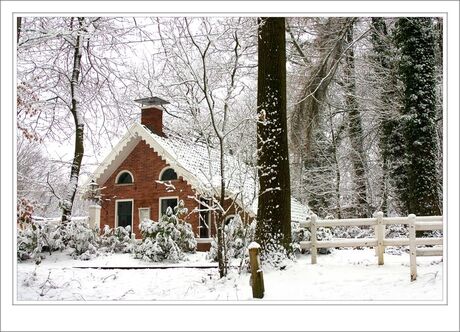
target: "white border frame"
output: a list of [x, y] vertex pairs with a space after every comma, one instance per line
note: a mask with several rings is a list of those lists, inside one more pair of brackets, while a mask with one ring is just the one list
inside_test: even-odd
[[177, 201], [177, 205], [179, 202], [179, 197], [177, 196], [165, 196], [163, 197], [159, 197], [158, 202], [158, 220], [161, 220], [161, 201], [165, 199], [176, 199]]
[[[115, 179], [115, 184], [118, 185], [130, 185], [135, 183], [135, 179], [132, 173], [128, 170], [121, 170], [117, 175]], [[131, 183], [118, 183], [119, 177], [124, 173], [129, 173], [131, 175], [132, 181]]]
[[[160, 172], [158, 178], [159, 181], [164, 182], [171, 181], [175, 181], [179, 179], [179, 176], [177, 172], [174, 168], [170, 166], [167, 166], [163, 168]], [[176, 174], [176, 179], [172, 180], [161, 180], [163, 173], [167, 170], [169, 169], [172, 169]]]
[[[381, 330], [449, 330], [458, 331], [458, 276], [458, 223], [449, 224], [450, 239], [449, 244], [449, 281], [449, 305], [439, 306], [410, 300], [405, 303], [371, 303], [367, 301], [350, 304], [345, 301], [340, 303], [297, 303], [278, 301], [261, 302], [257, 301], [201, 301], [209, 314], [210, 324], [218, 324], [223, 305], [235, 316], [241, 316], [241, 320], [231, 320], [227, 326], [228, 331], [241, 329], [241, 322], [257, 314], [264, 315], [264, 319], [259, 321], [248, 320], [245, 329], [274, 330], [297, 330], [302, 327], [298, 320], [282, 321], [278, 319], [280, 312], [298, 316], [307, 311], [318, 318], [309, 322], [310, 330], [371, 330], [379, 320]], [[12, 305], [7, 295], [11, 289], [11, 275], [7, 273], [14, 261], [14, 255], [10, 251], [12, 223], [4, 223], [1, 229], [2, 249], [1, 253], [2, 281], [2, 317], [1, 330], [59, 330], [68, 325], [69, 319], [73, 321], [73, 330], [109, 330], [113, 329], [130, 330], [144, 330], [149, 328], [142, 320], [99, 321], [79, 320], [72, 319], [76, 313], [83, 316], [91, 315], [96, 310], [106, 315], [129, 314], [151, 314], [152, 305], [159, 318], [156, 322], [158, 329], [189, 330], [199, 329], [200, 325], [193, 319], [202, 308], [195, 300], [176, 303], [172, 301], [140, 301], [136, 303], [96, 301], [87, 304], [64, 301], [57, 304], [38, 302], [26, 305]], [[459, 196], [458, 175], [458, 112], [458, 57], [458, 1], [382, 2], [306, 2], [291, 2], [265, 2], [263, 10], [268, 13], [290, 10], [294, 13], [302, 11], [316, 13], [322, 11], [328, 13], [333, 9], [346, 14], [350, 11], [392, 12], [437, 11], [449, 11], [449, 50], [449, 76], [448, 97], [449, 119], [443, 124], [450, 129], [445, 136], [445, 157], [450, 154], [445, 164], [445, 174], [444, 199], [450, 198], [444, 214], [454, 221], [458, 219], [458, 207], [455, 203]], [[172, 11], [178, 8], [184, 12], [194, 12], [204, 16], [213, 10], [223, 16], [238, 9], [241, 3], [229, 2], [209, 2], [199, 4], [192, 1], [179, 3], [169, 2], [143, 2], [139, 4], [119, 1], [110, 3], [112, 11], [121, 12], [135, 10], [142, 13]], [[11, 11], [21, 12], [26, 8], [29, 12], [42, 11], [50, 8], [50, 3], [1, 1], [2, 67], [5, 73], [2, 77], [2, 97], [11, 95], [10, 90], [15, 89], [10, 79], [11, 65], [8, 49], [14, 36]], [[2, 157], [8, 154], [12, 146], [10, 136], [11, 128], [9, 118], [13, 116], [14, 112], [2, 112]], [[52, 10], [65, 12], [74, 11], [79, 14], [87, 3], [75, 2], [52, 2]], [[387, 315], [398, 315], [403, 311], [406, 317], [436, 314], [437, 320], [381, 320]], [[2, 187], [2, 207], [15, 207], [9, 185], [11, 179], [7, 178]], [[260, 3], [244, 2], [244, 10], [253, 15], [261, 11]], [[2, 180], [13, 172], [14, 164], [6, 162], [2, 164]], [[91, 10], [103, 12], [107, 10], [107, 2], [91, 2]], [[14, 110], [14, 98], [1, 98], [2, 108]], [[1, 208], [2, 219], [13, 219], [15, 209]], [[354, 314], [359, 309], [363, 319], [350, 321], [347, 317]], [[176, 309], [183, 309], [184, 319], [180, 320], [175, 319]], [[331, 309], [337, 318], [324, 324]]]
[[118, 227], [118, 203], [121, 202], [130, 202], [132, 203], [131, 216], [131, 232], [135, 233], [134, 232], [133, 228], [134, 210], [134, 199], [117, 199], [119, 200], [115, 200], [115, 228]]

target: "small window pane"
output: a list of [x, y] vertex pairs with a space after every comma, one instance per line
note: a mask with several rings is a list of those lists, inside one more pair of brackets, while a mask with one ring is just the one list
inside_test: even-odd
[[209, 238], [210, 236], [210, 216], [209, 205], [209, 201], [202, 198], [200, 203], [199, 210], [200, 208], [199, 217], [199, 226], [200, 238]]
[[126, 184], [133, 183], [132, 176], [127, 172], [123, 172], [118, 178], [118, 184]]
[[172, 207], [170, 208], [173, 209], [178, 205], [178, 202], [176, 198], [169, 198], [165, 199], [161, 199], [161, 216], [163, 216], [165, 214], [168, 207]]
[[163, 181], [175, 180], [177, 179], [177, 175], [175, 171], [171, 168], [169, 168], [162, 173], [161, 178], [160, 180]]
[[139, 208], [139, 221], [141, 222], [145, 219], [150, 219], [150, 208]]

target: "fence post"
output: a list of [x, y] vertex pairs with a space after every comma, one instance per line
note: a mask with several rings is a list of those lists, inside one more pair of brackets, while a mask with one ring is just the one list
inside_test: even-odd
[[251, 271], [251, 278], [250, 283], [252, 287], [253, 298], [264, 298], [264, 287], [263, 272], [260, 266], [260, 246], [257, 242], [253, 242], [248, 246]]
[[317, 262], [317, 239], [316, 235], [317, 231], [317, 215], [312, 213], [311, 218], [311, 226], [310, 228], [311, 234], [310, 238], [311, 242], [311, 250], [310, 248], [311, 256], [311, 264], [316, 264]]
[[409, 214], [408, 218], [409, 224], [409, 241], [410, 263], [410, 269], [411, 281], [415, 281], [417, 277], [416, 255], [416, 237], [415, 220], [416, 216], [413, 214]]
[[377, 248], [378, 256], [378, 265], [384, 265], [384, 254], [385, 248], [383, 244], [384, 240], [385, 232], [385, 226], [383, 223], [383, 212], [380, 211], [376, 213], [377, 222], [376, 231]]

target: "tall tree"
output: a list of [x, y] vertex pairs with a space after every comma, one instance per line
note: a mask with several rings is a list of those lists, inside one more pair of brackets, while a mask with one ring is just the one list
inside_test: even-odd
[[436, 87], [435, 64], [435, 45], [434, 24], [432, 18], [422, 17], [414, 17], [412, 18], [401, 18], [397, 21], [396, 32], [396, 40], [400, 48], [401, 55], [400, 66], [400, 76], [405, 86], [403, 115], [404, 113], [404, 132], [407, 144], [406, 151], [408, 158], [406, 167], [408, 184], [406, 200], [409, 212], [421, 215], [439, 215], [442, 209], [439, 197], [437, 160], [438, 152], [436, 125]]
[[[380, 206], [380, 210], [387, 214], [390, 211], [397, 211], [402, 214], [407, 214], [407, 209], [404, 203], [398, 198], [403, 196], [407, 190], [407, 177], [405, 173], [405, 148], [406, 144], [403, 130], [401, 113], [399, 106], [403, 95], [399, 92], [398, 85], [398, 72], [395, 46], [388, 28], [387, 22], [388, 18], [378, 17], [373, 17], [371, 22], [372, 28], [371, 40], [372, 42], [372, 52], [371, 57], [375, 75], [373, 88], [375, 92], [376, 97], [373, 102], [376, 112], [376, 116], [379, 128], [379, 149], [381, 161], [382, 173], [380, 183], [381, 201]], [[396, 194], [396, 199], [391, 198]]]
[[350, 19], [347, 25], [346, 41], [348, 46], [346, 52], [344, 73], [345, 72], [344, 82], [345, 84], [345, 100], [348, 116], [348, 129], [351, 145], [351, 160], [353, 171], [354, 192], [353, 194], [355, 202], [355, 212], [358, 217], [367, 217], [371, 213], [367, 198], [367, 184], [366, 179], [367, 163], [363, 143], [363, 129], [360, 111], [357, 99], [357, 93], [355, 73], [355, 58], [353, 44], [354, 40], [353, 37], [354, 23], [355, 19]]
[[61, 143], [73, 139], [73, 155], [60, 163], [61, 168], [70, 168], [70, 176], [65, 191], [59, 199], [62, 210], [61, 218], [64, 222], [70, 218], [78, 186], [85, 146], [85, 139], [96, 152], [102, 136], [112, 139], [112, 134], [128, 116], [121, 116], [121, 103], [115, 87], [120, 86], [120, 73], [125, 63], [123, 53], [126, 48], [124, 42], [126, 31], [116, 19], [95, 17], [22, 17], [18, 48], [18, 127], [28, 137], [41, 140], [45, 145], [51, 141]]
[[73, 161], [71, 165], [71, 169], [69, 183], [64, 199], [62, 202], [62, 221], [64, 222], [70, 220], [73, 204], [78, 186], [78, 182], [84, 151], [84, 124], [80, 107], [80, 102], [81, 94], [79, 90], [82, 52], [82, 47], [84, 35], [86, 29], [84, 19], [83, 17], [78, 17], [78, 26], [74, 43], [73, 63], [70, 84], [70, 96], [71, 100], [70, 112], [73, 118], [75, 126], [75, 140]]
[[286, 71], [285, 18], [278, 17], [274, 18], [258, 18], [258, 73], [257, 106], [258, 119], [257, 132], [258, 165], [259, 192], [257, 217], [258, 221], [256, 231], [256, 240], [261, 246], [264, 254], [284, 248], [288, 251], [291, 241], [291, 203], [289, 161], [287, 131], [286, 98]]

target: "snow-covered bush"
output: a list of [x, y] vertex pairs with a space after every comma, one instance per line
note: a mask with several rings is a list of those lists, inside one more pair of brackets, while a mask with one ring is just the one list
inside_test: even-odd
[[388, 225], [385, 229], [385, 238], [401, 238], [408, 237], [409, 233], [408, 229], [405, 225], [399, 224], [390, 224], [392, 225]]
[[114, 229], [111, 228], [107, 225], [105, 225], [99, 240], [99, 250], [104, 252], [108, 252], [112, 253], [117, 252], [122, 252], [124, 253], [131, 252], [133, 248], [133, 241], [130, 236], [131, 230], [131, 226], [121, 227], [121, 226]]
[[[333, 237], [331, 229], [326, 227], [318, 227], [316, 234], [317, 240], [320, 241], [332, 241]], [[318, 251], [319, 254], [327, 254], [331, 253], [333, 249], [331, 248], [319, 248]]]
[[57, 223], [42, 221], [36, 221], [31, 219], [29, 222], [21, 223], [17, 230], [17, 256], [19, 260], [34, 259], [38, 265], [45, 256], [43, 252], [48, 252], [51, 254], [53, 251], [65, 249], [66, 246], [64, 238], [65, 234], [61, 229]]
[[51, 253], [57, 250], [63, 250], [68, 247], [74, 249], [71, 254], [73, 258], [88, 259], [97, 253], [98, 239], [98, 231], [90, 229], [85, 220], [72, 220], [64, 224], [42, 221], [33, 221], [21, 224], [17, 230], [17, 256], [19, 260], [34, 259], [38, 265], [45, 256], [45, 252]]
[[304, 227], [301, 227], [299, 223], [297, 222], [291, 222], [291, 230], [292, 248], [294, 253], [299, 253], [301, 252], [300, 243], [302, 241], [309, 241], [311, 237], [311, 234], [309, 230]]
[[368, 228], [364, 228], [356, 226], [341, 226], [337, 227], [333, 227], [332, 229], [332, 233], [334, 238], [365, 238], [374, 237], [374, 231], [373, 227]]
[[174, 210], [169, 207], [159, 222], [146, 219], [140, 223], [140, 229], [142, 237], [142, 242], [134, 247], [134, 257], [157, 262], [167, 260], [175, 262], [184, 258], [183, 252], [195, 252], [197, 244], [190, 224], [184, 222], [180, 217], [188, 212], [184, 206], [184, 202], [181, 200]]
[[23, 224], [17, 231], [17, 256], [18, 260], [36, 259], [35, 260], [38, 265], [43, 257], [42, 253], [43, 239], [42, 231], [40, 226], [35, 224], [31, 222]]
[[[243, 260], [247, 259], [247, 246], [252, 242], [254, 238], [256, 222], [254, 220], [252, 223], [245, 225], [239, 215], [235, 215], [224, 227], [224, 241], [226, 257], [226, 262], [233, 258], [239, 258]], [[207, 258], [213, 261], [217, 261], [217, 239], [215, 236], [211, 243], [211, 247], [207, 255]]]
[[68, 222], [64, 225], [65, 232], [65, 241], [70, 248], [74, 249], [70, 256], [83, 260], [87, 260], [96, 255], [97, 255], [98, 241], [98, 230], [90, 228], [86, 220], [72, 220]]
[[[311, 237], [311, 232], [307, 229], [301, 227], [299, 223], [293, 222], [292, 221], [291, 226], [292, 246], [294, 253], [300, 252], [300, 241], [310, 241]], [[330, 228], [322, 227], [318, 227], [316, 233], [317, 241], [331, 241], [333, 238], [332, 232]], [[319, 248], [318, 251], [319, 254], [328, 254], [332, 252], [332, 248]]]

